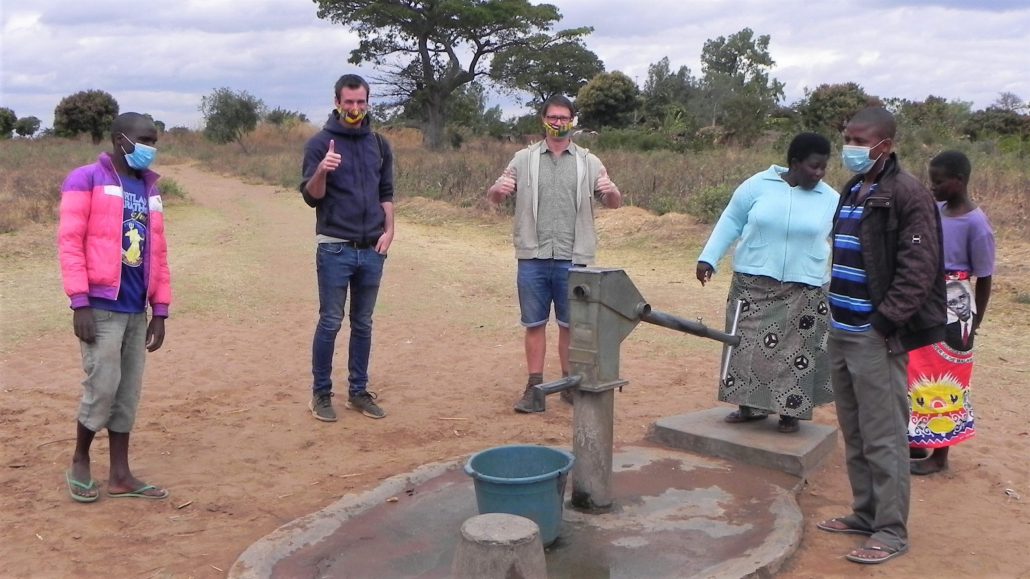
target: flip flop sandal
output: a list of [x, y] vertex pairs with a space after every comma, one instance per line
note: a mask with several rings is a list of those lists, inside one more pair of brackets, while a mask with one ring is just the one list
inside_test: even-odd
[[[81, 503], [92, 503], [99, 499], [100, 494], [96, 484], [95, 480], [91, 479], [88, 483], [83, 483], [72, 478], [71, 471], [66, 471], [66, 480], [70, 497], [74, 500]], [[74, 489], [80, 489], [83, 491], [97, 490], [97, 494], [90, 496], [86, 496], [76, 493]]]
[[[159, 500], [166, 499], [170, 494], [167, 489], [159, 489], [153, 485], [148, 484], [131, 492], [119, 493], [114, 493], [108, 492], [108, 496], [112, 498], [139, 498], [155, 500]], [[146, 494], [146, 492], [151, 490], [161, 490], [160, 494], [154, 495]]]
[[[907, 551], [907, 546], [899, 549], [894, 549], [884, 546], [874, 545], [876, 546], [864, 546], [846, 555], [845, 558], [850, 561], [861, 564], [879, 564], [901, 555]], [[873, 551], [887, 554], [885, 556], [876, 558], [869, 558], [852, 554], [859, 551]]]
[[[843, 518], [833, 518], [828, 520], [817, 523], [816, 527], [821, 530], [832, 533], [843, 534], [855, 534], [869, 536], [873, 532], [850, 526]], [[834, 527], [830, 525], [833, 523], [838, 523], [844, 527]]]
[[769, 415], [765, 414], [753, 414], [750, 412], [742, 412], [738, 410], [732, 412], [724, 418], [724, 421], [728, 423], [740, 423], [766, 419]]

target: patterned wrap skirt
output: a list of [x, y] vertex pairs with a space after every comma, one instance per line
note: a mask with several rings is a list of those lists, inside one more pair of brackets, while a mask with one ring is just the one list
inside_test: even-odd
[[726, 311], [726, 329], [731, 330], [737, 299], [743, 302], [738, 327], [741, 343], [732, 353], [727, 379], [720, 383], [718, 400], [766, 412], [809, 420], [815, 406], [833, 401], [827, 345], [828, 327], [828, 306], [824, 288], [797, 283], [783, 283], [770, 277], [735, 273], [730, 287]]
[[911, 408], [908, 434], [911, 448], [940, 448], [954, 445], [973, 437], [975, 433], [974, 417], [970, 396], [970, 384], [973, 368], [973, 350], [972, 317], [976, 313], [972, 285], [966, 272], [957, 272], [948, 274], [948, 324], [944, 341], [917, 349], [909, 353], [908, 386]]

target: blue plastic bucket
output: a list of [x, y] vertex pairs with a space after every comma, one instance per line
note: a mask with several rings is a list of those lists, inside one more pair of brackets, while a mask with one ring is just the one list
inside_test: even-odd
[[522, 516], [534, 521], [539, 527], [543, 544], [548, 545], [557, 539], [562, 518], [564, 491], [569, 472], [574, 462], [574, 456], [567, 451], [534, 445], [511, 445], [487, 449], [471, 456], [465, 466], [465, 472], [473, 478], [479, 514], [504, 513]]

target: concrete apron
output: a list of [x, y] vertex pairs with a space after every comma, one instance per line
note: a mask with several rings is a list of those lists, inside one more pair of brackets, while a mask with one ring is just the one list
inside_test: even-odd
[[[800, 543], [804, 519], [794, 498], [802, 479], [774, 470], [645, 445], [616, 448], [613, 465], [614, 510], [603, 515], [582, 514], [565, 506], [559, 540], [546, 550], [548, 577], [628, 578], [649, 577], [739, 577], [774, 574]], [[322, 510], [289, 523], [249, 547], [230, 569], [229, 578], [294, 577], [342, 577], [353, 578], [448, 577], [462, 522], [477, 514], [473, 482], [462, 470], [465, 459], [421, 467], [409, 474], [391, 478], [369, 492], [346, 496]]]

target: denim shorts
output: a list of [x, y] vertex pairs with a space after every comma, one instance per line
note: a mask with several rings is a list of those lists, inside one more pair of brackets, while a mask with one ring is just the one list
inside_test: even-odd
[[544, 325], [549, 320], [552, 302], [558, 325], [568, 327], [569, 321], [568, 278], [572, 262], [568, 260], [540, 259], [519, 259], [517, 271], [517, 285], [521, 315], [521, 324], [528, 328]]

